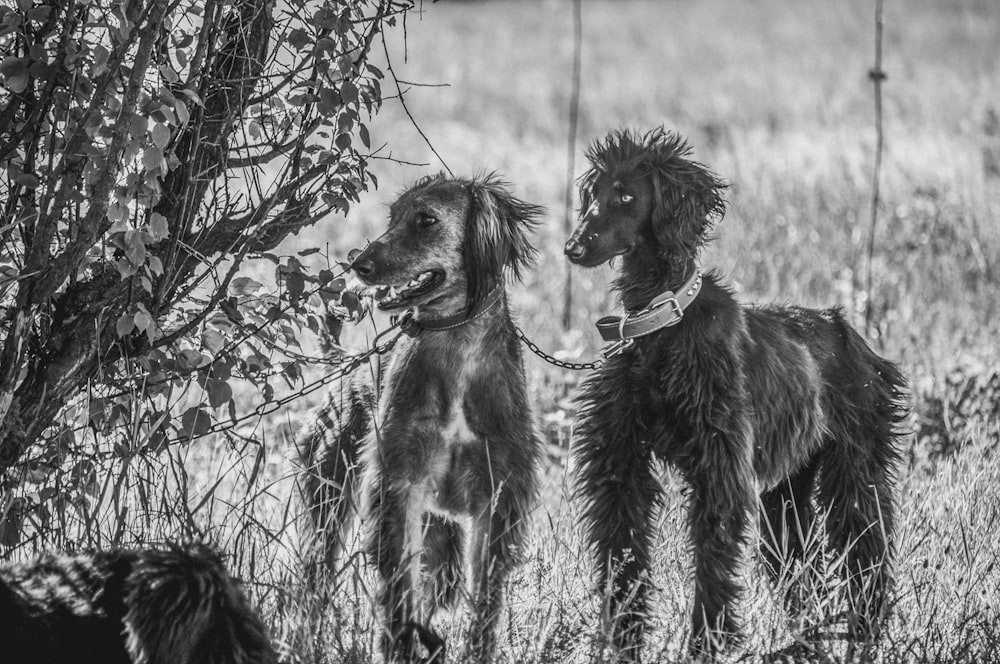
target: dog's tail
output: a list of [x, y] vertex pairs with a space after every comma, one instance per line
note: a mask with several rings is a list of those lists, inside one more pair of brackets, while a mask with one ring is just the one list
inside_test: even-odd
[[909, 398], [908, 381], [896, 364], [875, 352], [862, 337], [841, 318], [841, 325], [843, 329], [848, 357], [864, 358], [868, 376], [867, 382], [875, 396], [880, 410], [886, 421], [891, 423], [897, 430], [907, 421], [909, 412]]
[[216, 551], [202, 544], [190, 544], [161, 551], [149, 550], [136, 552], [131, 571], [126, 580], [126, 604], [125, 629], [128, 653], [136, 664], [276, 664], [277, 656], [269, 640], [265, 626], [246, 600], [240, 584], [229, 575]]

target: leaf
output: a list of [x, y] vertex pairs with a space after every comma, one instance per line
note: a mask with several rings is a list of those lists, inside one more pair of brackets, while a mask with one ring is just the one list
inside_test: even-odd
[[241, 296], [251, 296], [257, 293], [264, 285], [249, 277], [236, 277], [231, 281], [229, 288], [229, 293]]
[[363, 144], [366, 148], [370, 149], [371, 145], [369, 131], [366, 125], [359, 123], [359, 135]]
[[159, 241], [165, 239], [169, 236], [169, 227], [168, 222], [165, 216], [154, 211], [150, 216], [149, 223], [150, 236], [155, 241]]
[[162, 151], [169, 143], [171, 134], [169, 129], [166, 125], [159, 123], [155, 123], [152, 130], [152, 135], [153, 143]]
[[327, 114], [332, 114], [341, 103], [341, 98], [335, 89], [328, 88], [324, 88], [319, 91], [319, 108], [322, 113]]
[[205, 389], [208, 395], [209, 405], [213, 408], [217, 408], [222, 406], [229, 402], [232, 398], [232, 390], [229, 384], [223, 380], [211, 379], [206, 382]]
[[29, 67], [29, 74], [36, 79], [41, 80], [46, 80], [52, 75], [53, 70], [46, 62], [36, 61]]
[[212, 329], [207, 329], [202, 332], [201, 340], [203, 345], [208, 351], [214, 355], [218, 353], [225, 345], [225, 338], [219, 331]]
[[287, 38], [288, 43], [294, 48], [299, 51], [301, 51], [307, 47], [312, 40], [306, 31], [301, 28], [296, 28], [290, 32]]
[[127, 313], [120, 316], [116, 322], [116, 332], [118, 336], [123, 338], [130, 334], [135, 327], [134, 319], [132, 314]]
[[355, 84], [349, 80], [344, 80], [341, 85], [339, 92], [340, 92], [340, 96], [345, 104], [356, 104], [358, 100], [358, 90]]
[[145, 308], [140, 304], [133, 318], [135, 327], [142, 331], [148, 331], [153, 324], [153, 318]]
[[32, 174], [22, 174], [13, 179], [18, 184], [28, 189], [35, 189], [39, 186], [40, 182], [39, 178]]
[[161, 76], [171, 85], [175, 84], [179, 82], [179, 78], [176, 72], [167, 64], [163, 64], [158, 69]]
[[285, 275], [285, 280], [286, 290], [289, 296], [290, 301], [294, 302], [300, 299], [304, 291], [305, 283], [303, 275], [298, 272], [290, 272]]
[[46, 6], [39, 6], [33, 8], [26, 14], [29, 21], [41, 23], [47, 20], [52, 7]]
[[295, 382], [301, 380], [301, 371], [298, 362], [291, 362], [286, 364], [282, 372], [290, 386]]
[[146, 171], [149, 172], [159, 171], [161, 165], [164, 159], [163, 153], [161, 149], [154, 147], [144, 149], [142, 159], [143, 165]]
[[354, 291], [346, 290], [341, 295], [341, 303], [348, 311], [352, 320], [356, 320], [364, 316], [365, 312], [365, 304]]
[[0, 74], [1, 74], [7, 77], [23, 74], [27, 71], [27, 64], [24, 58], [13, 56], [9, 56], [0, 61]]
[[189, 112], [186, 104], [182, 100], [174, 98], [174, 107], [178, 122], [183, 125], [188, 123], [189, 119]]
[[212, 419], [210, 414], [199, 407], [191, 407], [182, 415], [181, 422], [181, 429], [180, 433], [189, 440], [208, 433], [212, 426]]
[[20, 94], [25, 91], [28, 85], [29, 79], [27, 72], [15, 75], [7, 75], [5, 83], [6, 87], [12, 92]]
[[93, 47], [93, 67], [92, 65], [91, 75], [96, 77], [108, 70], [107, 63], [111, 53], [103, 46], [98, 44]]
[[93, 427], [100, 428], [107, 419], [107, 400], [104, 398], [94, 398], [89, 401], [88, 408], [88, 420]]
[[133, 139], [140, 140], [144, 138], [148, 127], [148, 120], [145, 116], [136, 115], [131, 118], [129, 125], [129, 134]]
[[187, 88], [183, 88], [178, 91], [186, 96], [193, 102], [198, 106], [202, 107], [204, 106], [204, 102], [196, 92]]
[[0, 545], [7, 547], [15, 547], [21, 540], [23, 528], [23, 510], [21, 502], [10, 506], [0, 524]]
[[235, 322], [242, 322], [244, 317], [238, 309], [235, 296], [220, 301], [220, 307], [225, 315], [231, 320]]
[[146, 248], [141, 235], [138, 231], [130, 230], [125, 233], [126, 252], [125, 250], [126, 257], [133, 266], [140, 266], [144, 264], [147, 255]]
[[184, 371], [198, 368], [202, 366], [206, 365], [210, 362], [209, 358], [197, 350], [189, 349], [183, 349], [180, 354], [178, 360], [179, 370]]

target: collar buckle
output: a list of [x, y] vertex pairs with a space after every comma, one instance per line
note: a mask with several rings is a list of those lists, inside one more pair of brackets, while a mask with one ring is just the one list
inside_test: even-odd
[[669, 305], [676, 316], [676, 321], [673, 323], [669, 323], [669, 325], [675, 324], [684, 318], [684, 310], [678, 301], [675, 295], [670, 296], [652, 304], [647, 310], [649, 312], [655, 311], [661, 307]]

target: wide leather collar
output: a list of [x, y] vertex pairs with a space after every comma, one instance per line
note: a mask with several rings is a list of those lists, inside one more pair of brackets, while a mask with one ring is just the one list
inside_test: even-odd
[[703, 280], [700, 266], [696, 265], [693, 274], [676, 292], [669, 290], [655, 297], [646, 308], [638, 311], [629, 311], [623, 316], [606, 316], [597, 321], [596, 325], [604, 341], [627, 341], [650, 334], [659, 330], [676, 325], [683, 319], [684, 313], [700, 292]]

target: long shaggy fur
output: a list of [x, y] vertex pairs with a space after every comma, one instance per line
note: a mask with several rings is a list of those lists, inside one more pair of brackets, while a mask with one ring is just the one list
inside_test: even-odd
[[[405, 287], [421, 274], [438, 274], [439, 286], [391, 308], [413, 308], [418, 323], [463, 313], [469, 319], [446, 330], [426, 329], [413, 338], [402, 338], [382, 371], [359, 371], [335, 387], [300, 440], [302, 495], [312, 518], [306, 528], [309, 547], [319, 546], [327, 565], [333, 571], [360, 494], [368, 522], [367, 551], [382, 580], [381, 602], [385, 619], [384, 648], [387, 658], [408, 661], [443, 661], [442, 642], [427, 627], [437, 609], [455, 604], [463, 594], [471, 597], [474, 617], [469, 634], [471, 661], [488, 661], [492, 656], [504, 578], [521, 558], [527, 535], [528, 512], [536, 494], [536, 473], [540, 448], [528, 402], [521, 355], [503, 284], [508, 275], [517, 278], [534, 256], [527, 235], [541, 209], [517, 200], [495, 175], [469, 180], [436, 176], [419, 181], [392, 204], [389, 229], [354, 260], [355, 273], [379, 295], [389, 285]], [[471, 566], [471, 587], [465, 588], [465, 563]]]
[[161, 550], [117, 550], [74, 556], [46, 554], [30, 562], [0, 566], [0, 660], [8, 664], [272, 664], [278, 661], [259, 616], [248, 604], [238, 583], [228, 575], [217, 553], [204, 545], [194, 544]]
[[[583, 502], [583, 521], [602, 582], [608, 588], [618, 623], [613, 637], [624, 659], [638, 660], [648, 608], [655, 513], [662, 500], [655, 463], [670, 462], [686, 481], [694, 575], [692, 651], [714, 653], [740, 636], [738, 568], [759, 513], [762, 558], [775, 579], [803, 556], [819, 504], [832, 554], [844, 556], [852, 637], [867, 640], [877, 635], [889, 586], [894, 516], [894, 471], [898, 456], [898, 426], [905, 414], [905, 380], [896, 367], [873, 352], [836, 309], [739, 305], [715, 272], [704, 276], [702, 290], [677, 325], [637, 339], [633, 347], [610, 359], [584, 382], [574, 443], [578, 490]], [[589, 267], [621, 255], [620, 273], [615, 283], [626, 311], [643, 309], [658, 293], [679, 287], [692, 273], [711, 225], [723, 215], [722, 182], [703, 166], [689, 159], [690, 149], [678, 135], [658, 129], [643, 135], [621, 130], [594, 144], [589, 153], [592, 168], [581, 178], [584, 216], [566, 247], [572, 261]]]

